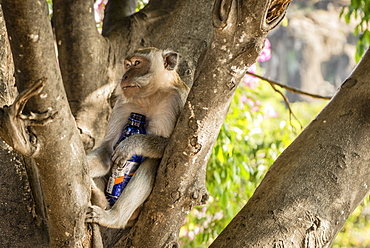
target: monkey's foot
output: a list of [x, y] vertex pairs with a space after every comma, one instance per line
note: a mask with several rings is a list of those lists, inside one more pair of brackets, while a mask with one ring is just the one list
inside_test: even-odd
[[[90, 206], [87, 211], [86, 217], [85, 221], [88, 223], [96, 223], [103, 226], [111, 228], [125, 228], [130, 217], [131, 216], [124, 216], [128, 214], [126, 212], [122, 213], [113, 210], [115, 209], [105, 210], [103, 210], [103, 209], [97, 206]], [[122, 208], [121, 211], [123, 211]]]
[[90, 206], [87, 212], [85, 221], [89, 223], [96, 223], [103, 226], [113, 228], [124, 228], [126, 224], [127, 223], [122, 223], [122, 220], [118, 217], [120, 216], [116, 216], [110, 211], [112, 210], [104, 210], [101, 208], [97, 206]]
[[89, 207], [86, 214], [86, 218], [85, 221], [89, 223], [97, 223], [102, 225], [101, 222], [103, 220], [107, 218], [107, 212], [108, 211], [104, 210], [98, 206], [97, 206], [94, 205]]

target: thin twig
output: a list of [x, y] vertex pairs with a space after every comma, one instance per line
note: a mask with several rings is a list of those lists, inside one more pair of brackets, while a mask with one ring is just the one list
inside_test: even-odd
[[293, 88], [283, 84], [277, 82], [264, 77], [250, 72], [246, 72], [246, 74], [259, 78], [271, 84], [272, 85], [276, 85], [285, 89], [291, 92], [316, 98], [320, 99], [329, 100], [333, 97], [329, 96], [324, 96], [308, 93], [295, 88]]
[[[292, 122], [292, 118], [293, 116], [295, 120], [296, 119], [300, 126], [301, 130], [303, 130], [303, 126], [301, 122], [299, 120], [295, 115], [292, 109], [291, 108], [290, 103], [287, 97], [279, 90], [275, 87], [275, 85], [270, 83], [271, 86], [275, 91], [276, 92], [281, 95], [284, 100], [289, 111], [289, 117], [290, 125], [294, 128], [294, 126]], [[292, 131], [296, 132], [294, 130]]]

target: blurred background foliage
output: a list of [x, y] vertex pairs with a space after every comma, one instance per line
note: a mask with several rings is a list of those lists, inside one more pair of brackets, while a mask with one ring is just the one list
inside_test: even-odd
[[[255, 189], [263, 178], [269, 167], [281, 153], [309, 123], [329, 101], [319, 100], [311, 103], [301, 102], [289, 103], [296, 118], [292, 116], [281, 96], [267, 82], [246, 76], [237, 90], [225, 122], [220, 131], [207, 167], [207, 187], [211, 197], [206, 205], [197, 207], [189, 213], [180, 232], [180, 243], [183, 248], [198, 247], [196, 248], [208, 247], [217, 236], [245, 204], [252, 195]], [[352, 247], [370, 247], [370, 215], [365, 213], [364, 204], [357, 208], [347, 221], [344, 227], [337, 237], [333, 246], [337, 248]], [[256, 74], [264, 74], [259, 67]]]
[[370, 11], [370, 0], [351, 0], [350, 4], [342, 9], [340, 16], [344, 18], [347, 24], [351, 22], [357, 23], [354, 30], [354, 35], [358, 37], [358, 41], [356, 47], [356, 61], [358, 62], [361, 58], [364, 53], [370, 45], [370, 33], [369, 29]]

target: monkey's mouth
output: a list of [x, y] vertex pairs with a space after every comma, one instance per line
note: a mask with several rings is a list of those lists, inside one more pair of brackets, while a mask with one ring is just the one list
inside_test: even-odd
[[137, 88], [135, 87], [139, 88], [140, 87], [136, 84], [123, 84], [121, 85], [123, 90], [132, 89], [133, 88]]
[[139, 87], [135, 85], [132, 86], [124, 86], [123, 89], [124, 90], [131, 88]]
[[121, 84], [122, 91], [125, 96], [128, 97], [133, 96], [138, 94], [140, 90], [140, 85], [139, 85], [135, 83], [134, 84], [124, 83], [125, 84]]

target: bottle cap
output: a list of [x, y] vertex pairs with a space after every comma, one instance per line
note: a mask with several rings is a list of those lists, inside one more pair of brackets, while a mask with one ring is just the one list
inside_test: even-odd
[[147, 116], [136, 113], [132, 112], [130, 115], [130, 117], [128, 119], [132, 121], [137, 121], [135, 122], [144, 123], [145, 125], [146, 121], [146, 117]]

